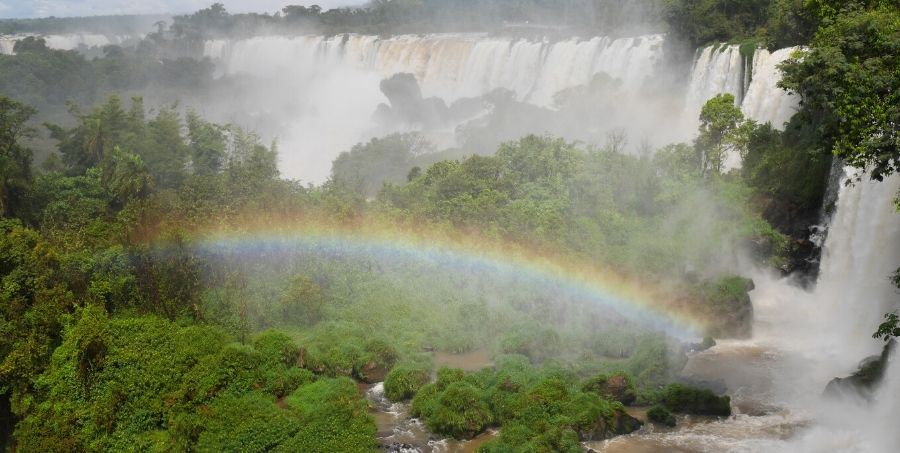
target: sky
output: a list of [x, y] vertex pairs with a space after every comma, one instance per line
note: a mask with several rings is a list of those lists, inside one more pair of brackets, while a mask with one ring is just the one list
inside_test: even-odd
[[308, 5], [317, 4], [326, 9], [343, 6], [361, 4], [363, 0], [198, 0], [0, 0], [0, 18], [29, 18], [55, 16], [57, 17], [128, 14], [179, 14], [192, 12], [207, 7], [217, 1], [224, 4], [228, 12], [264, 12], [273, 13], [288, 4], [297, 4]]

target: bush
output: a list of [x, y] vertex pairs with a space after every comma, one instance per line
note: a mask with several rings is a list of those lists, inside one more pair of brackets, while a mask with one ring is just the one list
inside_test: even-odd
[[672, 427], [676, 426], [676, 420], [674, 416], [664, 407], [659, 405], [655, 405], [648, 410], [647, 416], [650, 421]]
[[660, 399], [660, 403], [672, 412], [699, 415], [726, 416], [730, 416], [731, 412], [730, 397], [726, 396], [719, 397], [709, 390], [694, 388], [680, 384], [671, 384], [661, 391]]
[[423, 386], [427, 384], [430, 377], [430, 370], [424, 367], [411, 365], [397, 365], [387, 375], [384, 382], [385, 395], [392, 401], [403, 401], [412, 398]]
[[333, 379], [325, 379], [302, 387], [288, 397], [285, 401], [288, 406], [297, 411], [302, 421], [301, 427], [295, 436], [285, 442], [275, 451], [284, 452], [344, 452], [351, 453], [376, 451], [376, 427], [368, 413], [368, 406], [357, 389], [355, 382], [347, 377]]
[[272, 365], [278, 364], [285, 365], [296, 365], [301, 353], [300, 347], [287, 335], [278, 331], [270, 330], [257, 336], [253, 343], [254, 348], [262, 355], [264, 361]]
[[426, 420], [426, 424], [431, 431], [438, 434], [450, 436], [459, 439], [467, 439], [472, 438], [483, 431], [492, 422], [492, 415], [483, 398], [481, 391], [473, 385], [467, 382], [454, 382], [438, 395], [431, 414]]
[[273, 397], [257, 392], [253, 392], [239, 397], [222, 397], [213, 402], [209, 408], [209, 419], [205, 424], [205, 430], [200, 436], [196, 447], [197, 451], [223, 451], [266, 452], [292, 436], [300, 429], [300, 421], [292, 417], [285, 411], [277, 407]]
[[582, 391], [594, 393], [605, 399], [618, 401], [625, 405], [630, 405], [634, 403], [636, 399], [636, 391], [633, 378], [625, 372], [618, 372], [610, 375], [598, 375], [586, 381], [582, 387]]

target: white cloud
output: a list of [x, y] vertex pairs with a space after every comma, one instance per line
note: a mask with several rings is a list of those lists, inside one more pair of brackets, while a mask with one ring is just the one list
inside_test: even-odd
[[[12, 6], [0, 1], [0, 14], [7, 18], [54, 17], [128, 14], [178, 14], [189, 13], [209, 6], [217, 0], [34, 0], [21, 2], [14, 0]], [[317, 4], [326, 9], [344, 6], [362, 4], [363, 0], [218, 0], [225, 5], [227, 10], [234, 13], [243, 12], [264, 12], [273, 13], [290, 4]]]

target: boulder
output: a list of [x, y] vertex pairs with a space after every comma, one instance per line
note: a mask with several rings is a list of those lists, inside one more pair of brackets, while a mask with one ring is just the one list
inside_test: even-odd
[[836, 378], [829, 382], [825, 390], [825, 395], [832, 397], [839, 397], [849, 395], [860, 397], [867, 400], [871, 400], [875, 389], [882, 380], [891, 354], [896, 346], [896, 340], [891, 340], [883, 349], [881, 354], [876, 356], [872, 356], [861, 361], [856, 372], [848, 377], [842, 378]]

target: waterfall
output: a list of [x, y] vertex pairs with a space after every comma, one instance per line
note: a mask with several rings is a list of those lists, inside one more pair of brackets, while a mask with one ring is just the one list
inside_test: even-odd
[[900, 358], [892, 358], [885, 378], [871, 403], [849, 397], [837, 400], [823, 397], [823, 390], [831, 379], [854, 373], [861, 359], [881, 353], [883, 343], [871, 337], [885, 314], [900, 307], [900, 296], [887, 277], [900, 265], [900, 215], [892, 202], [900, 189], [900, 175], [895, 175], [882, 182], [869, 181], [867, 175], [850, 187], [842, 183], [857, 172], [846, 168], [824, 246], [819, 278], [815, 289], [805, 291], [793, 285], [790, 279], [776, 279], [762, 273], [753, 276], [759, 287], [752, 295], [757, 319], [754, 342], [770, 348], [778, 362], [771, 383], [777, 404], [787, 405], [808, 427], [776, 451], [847, 451], [874, 453], [892, 451], [900, 441], [900, 435], [893, 426], [900, 413]]
[[686, 102], [686, 114], [693, 118], [697, 117], [706, 101], [719, 94], [729, 93], [735, 96], [736, 102], [741, 108], [746, 117], [762, 123], [768, 122], [780, 130], [795, 112], [799, 105], [799, 99], [776, 85], [782, 78], [778, 66], [790, 57], [799, 48], [795, 47], [781, 49], [771, 53], [765, 49], [757, 49], [752, 60], [752, 70], [748, 71], [749, 62], [741, 55], [739, 45], [725, 45], [723, 46], [709, 46], [700, 50], [692, 71]]
[[207, 41], [204, 46], [204, 55], [222, 63], [225, 74], [246, 73], [262, 75], [272, 69], [272, 62], [261, 57], [277, 52], [285, 59], [299, 59], [310, 65], [351, 65], [360, 70], [373, 71], [383, 78], [399, 73], [412, 73], [420, 83], [424, 95], [438, 97], [450, 102], [461, 98], [479, 96], [499, 88], [510, 89], [521, 100], [544, 106], [551, 106], [555, 94], [565, 89], [588, 84], [595, 74], [604, 73], [621, 80], [632, 90], [639, 90], [651, 76], [655, 65], [662, 56], [663, 35], [614, 39], [599, 37], [588, 40], [574, 39], [556, 42], [503, 38], [492, 38], [471, 34], [439, 34], [422, 36], [405, 35], [382, 39], [374, 36], [354, 35], [341, 35], [328, 38], [315, 36], [285, 37], [259, 37], [236, 41]]
[[781, 80], [781, 73], [778, 66], [789, 58], [798, 48], [792, 47], [770, 52], [765, 49], [758, 49], [754, 55], [752, 77], [741, 106], [745, 116], [762, 123], [770, 123], [775, 127], [780, 129], [796, 111], [799, 106], [799, 98], [795, 95], [789, 93], [778, 87], [777, 83]]
[[686, 106], [688, 114], [693, 118], [698, 117], [703, 105], [711, 98], [719, 94], [729, 93], [735, 96], [736, 102], [740, 105], [744, 88], [745, 77], [744, 72], [745, 64], [738, 45], [727, 45], [725, 46], [709, 46], [701, 50], [694, 64], [687, 92]]
[[[796, 111], [799, 106], [799, 98], [778, 87], [777, 83], [781, 80], [781, 73], [777, 66], [790, 57], [798, 48], [794, 47], [782, 49], [772, 52], [765, 49], [756, 49], [752, 62], [741, 55], [740, 47], [736, 45], [718, 45], [703, 48], [699, 52], [693, 67], [685, 101], [685, 116], [695, 128], [700, 124], [698, 118], [704, 104], [711, 98], [719, 94], [728, 93], [734, 95], [736, 102], [746, 117], [761, 123], [770, 123], [777, 129], [783, 129], [784, 125]], [[725, 157], [724, 168], [727, 171], [741, 167], [741, 157], [733, 153]]]
[[[259, 116], [286, 122], [285, 130], [276, 131], [283, 149], [281, 167], [285, 175], [321, 183], [329, 173], [331, 162], [339, 153], [374, 136], [407, 129], [398, 124], [395, 129], [379, 129], [371, 118], [379, 104], [387, 102], [379, 87], [379, 81], [399, 73], [410, 73], [416, 78], [425, 97], [437, 97], [449, 104], [457, 100], [484, 95], [496, 89], [509, 89], [519, 101], [554, 109], [554, 96], [561, 91], [590, 83], [601, 72], [621, 81], [621, 97], [609, 102], [617, 107], [617, 118], [595, 121], [609, 128], [631, 126], [637, 139], [656, 133], [664, 144], [672, 140], [661, 132], [683, 131], [668, 105], [662, 107], [649, 101], [639, 101], [642, 89], [653, 80], [657, 64], [663, 57], [664, 35], [656, 35], [615, 39], [604, 37], [555, 41], [490, 37], [478, 34], [436, 34], [419, 36], [405, 35], [383, 38], [375, 36], [349, 34], [333, 36], [261, 36], [238, 40], [210, 40], [203, 44], [203, 55], [215, 61], [219, 76], [232, 76], [259, 85], [245, 91], [254, 93], [253, 105], [264, 105], [267, 110]], [[434, 136], [451, 138], [441, 146], [451, 147], [457, 124], [447, 124], [445, 130], [430, 131]]]
[[0, 36], [0, 55], [14, 55], [14, 47], [19, 38], [15, 36]]

